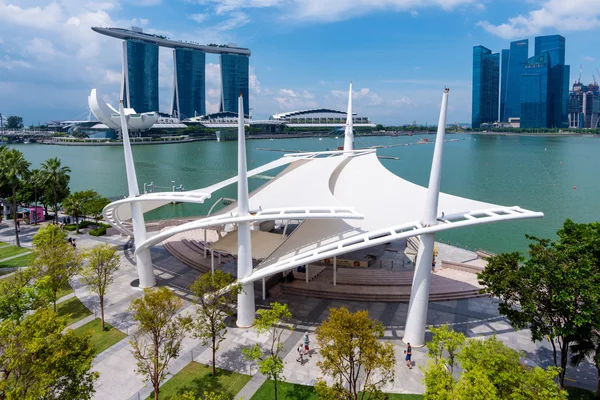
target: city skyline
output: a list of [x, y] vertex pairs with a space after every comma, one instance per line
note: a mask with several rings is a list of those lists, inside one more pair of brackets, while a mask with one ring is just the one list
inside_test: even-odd
[[[47, 1], [0, 1], [0, 111], [5, 115], [22, 115], [28, 124], [55, 119], [86, 119], [88, 91], [97, 86], [112, 104], [119, 98], [120, 60], [120, 42], [91, 32], [90, 26], [141, 26], [145, 31], [205, 44], [233, 42], [252, 49], [249, 78], [249, 95], [254, 119], [266, 118], [271, 114], [318, 107], [345, 109], [344, 91], [348, 81], [355, 81], [355, 108], [375, 121], [385, 124], [434, 123], [440, 102], [435, 93], [445, 86], [451, 87], [456, 101], [449, 109], [449, 122], [466, 122], [471, 120], [471, 81], [472, 47], [479, 44], [499, 52], [512, 40], [557, 33], [567, 37], [566, 63], [572, 65], [570, 83], [578, 73], [578, 64], [583, 64], [583, 81], [590, 81], [598, 62], [593, 51], [600, 40], [590, 33], [599, 29], [600, 5], [584, 0], [577, 2], [587, 12], [583, 16], [554, 0], [533, 3], [460, 0], [436, 0], [426, 7], [413, 0], [388, 0], [375, 4], [354, 0], [338, 4], [324, 4], [314, 1], [251, 0], [243, 3], [227, 0], [162, 2], [157, 0], [110, 0], [100, 3], [73, 0]], [[170, 112], [173, 86], [173, 51], [160, 49], [159, 82], [160, 112]], [[221, 101], [219, 60], [217, 55], [206, 55], [206, 112], [217, 112]]]

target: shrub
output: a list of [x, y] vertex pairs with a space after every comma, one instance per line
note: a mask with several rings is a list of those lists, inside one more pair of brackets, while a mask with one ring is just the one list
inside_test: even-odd
[[107, 227], [101, 226], [103, 227], [89, 231], [89, 234], [93, 236], [101, 236], [106, 235]]

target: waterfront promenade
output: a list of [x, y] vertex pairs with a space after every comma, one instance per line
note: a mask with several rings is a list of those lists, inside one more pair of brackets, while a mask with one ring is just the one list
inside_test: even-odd
[[[285, 334], [285, 380], [294, 383], [310, 385], [321, 375], [316, 363], [319, 359], [318, 348], [308, 362], [301, 364], [296, 361], [295, 349], [304, 331], [313, 332], [320, 323], [327, 318], [329, 308], [343, 306], [352, 311], [367, 309], [371, 317], [380, 320], [385, 326], [385, 339], [394, 344], [397, 356], [396, 380], [385, 390], [392, 393], [423, 393], [422, 372], [418, 367], [408, 370], [402, 361], [404, 345], [401, 341], [408, 304], [400, 302], [364, 302], [344, 301], [310, 298], [284, 294], [275, 300], [289, 305], [293, 317], [290, 328]], [[553, 364], [549, 342], [531, 343], [528, 330], [515, 331], [497, 311], [497, 301], [489, 298], [474, 298], [429, 303], [427, 325], [449, 324], [452, 329], [463, 332], [470, 337], [484, 337], [495, 335], [510, 347], [523, 351], [524, 361], [530, 365], [548, 366]], [[101, 373], [96, 386], [95, 399], [143, 399], [151, 393], [151, 387], [143, 382], [135, 372], [135, 361], [130, 352], [131, 348], [126, 338], [98, 355], [94, 362], [94, 369]], [[136, 331], [136, 327], [127, 309], [132, 299], [142, 295], [142, 290], [133, 288], [131, 284], [138, 276], [132, 261], [131, 243], [126, 237], [110, 236], [96, 238], [80, 234], [77, 238], [78, 248], [87, 248], [99, 243], [109, 243], [119, 246], [121, 257], [121, 269], [109, 290], [106, 309], [107, 322], [130, 336]], [[252, 379], [239, 395], [248, 400], [265, 379], [257, 371], [256, 366], [243, 359], [241, 352], [242, 348], [258, 343], [262, 345], [266, 339], [257, 336], [253, 329], [247, 330], [230, 327], [218, 353], [218, 367], [252, 375]], [[151, 249], [158, 285], [171, 288], [186, 301], [182, 312], [194, 313], [194, 306], [187, 288], [198, 276], [198, 271], [188, 267], [173, 257], [161, 246]], [[170, 364], [170, 370], [174, 375], [192, 360], [209, 365], [211, 358], [210, 350], [201, 345], [199, 341], [189, 336], [184, 341], [180, 357]], [[568, 384], [592, 390], [596, 388], [596, 370], [592, 365], [586, 363], [568, 370]], [[77, 276], [71, 283], [78, 298], [96, 315], [99, 311], [97, 297], [90, 293]], [[426, 349], [413, 349], [413, 359], [417, 367], [426, 365]], [[37, 228], [28, 226], [21, 229], [23, 243], [28, 247]], [[0, 227], [0, 241], [8, 241], [13, 235], [12, 226], [3, 223]], [[257, 307], [267, 307], [272, 299], [262, 300], [257, 289]], [[82, 320], [78, 325], [90, 321]]]

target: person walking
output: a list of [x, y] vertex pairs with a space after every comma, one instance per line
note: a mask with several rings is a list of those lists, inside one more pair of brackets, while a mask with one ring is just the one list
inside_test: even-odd
[[309, 335], [307, 331], [304, 336], [304, 354], [310, 356], [308, 357], [312, 357], [310, 352], [309, 343], [310, 345]]
[[301, 363], [303, 362], [303, 347], [301, 342], [298, 346], [297, 350], [298, 354], [299, 357], [295, 360]]
[[410, 343], [407, 343], [407, 349], [404, 351], [405, 355], [405, 359], [406, 363], [410, 370], [411, 368], [412, 370], [412, 363], [411, 359], [412, 353], [412, 349]]

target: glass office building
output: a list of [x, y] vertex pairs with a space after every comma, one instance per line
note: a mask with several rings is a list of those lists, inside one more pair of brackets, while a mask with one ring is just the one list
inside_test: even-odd
[[549, 94], [550, 72], [550, 54], [547, 52], [543, 52], [528, 59], [526, 65], [525, 72], [522, 76], [521, 95], [521, 116], [520, 123], [521, 128], [545, 128], [549, 126], [551, 106]]
[[206, 90], [205, 75], [205, 65], [206, 55], [203, 51], [190, 49], [179, 48], [174, 50], [175, 81], [172, 105], [172, 115], [177, 115], [181, 120], [199, 115], [205, 115], [206, 111], [205, 94]]
[[551, 106], [548, 127], [553, 128], [560, 128], [568, 126], [568, 104], [570, 71], [570, 66], [565, 65], [565, 61], [566, 39], [560, 35], [550, 35], [535, 38], [535, 54], [540, 54], [545, 51], [549, 54], [551, 71], [549, 93]]
[[500, 101], [499, 120], [505, 122], [509, 121], [505, 114], [506, 106], [506, 99], [508, 70], [510, 50], [504, 48], [501, 53], [501, 78], [500, 97]]
[[244, 106], [244, 115], [249, 117], [249, 57], [245, 55], [229, 54], [221, 54], [220, 58], [222, 87], [222, 94], [220, 112], [238, 112], [238, 98], [241, 92], [243, 96]]
[[[520, 97], [521, 81], [521, 77], [525, 71], [525, 67], [528, 59], [528, 39], [511, 42], [509, 52], [503, 51], [503, 59], [502, 63], [503, 67], [502, 76], [503, 80], [501, 84], [501, 92], [500, 96], [504, 101], [500, 110], [501, 121], [507, 122], [509, 118], [517, 118], [521, 116], [521, 101]], [[505, 54], [508, 58], [505, 62], [504, 58]], [[503, 70], [506, 65], [506, 71]]]
[[473, 49], [473, 84], [472, 107], [472, 127], [475, 129], [479, 128], [482, 123], [495, 123], [498, 119], [499, 78], [500, 57], [499, 53], [493, 53], [488, 49], [482, 46], [475, 46]]
[[127, 78], [125, 88], [126, 92], [124, 97], [128, 103], [127, 106], [134, 109], [138, 113], [159, 111], [158, 70], [159, 53], [157, 44], [131, 39], [127, 41]]

